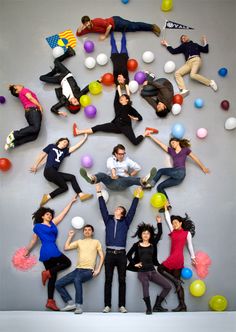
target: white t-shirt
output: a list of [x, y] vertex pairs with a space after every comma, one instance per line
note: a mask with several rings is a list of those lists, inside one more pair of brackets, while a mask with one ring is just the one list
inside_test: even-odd
[[74, 95], [71, 88], [69, 83], [68, 82], [67, 78], [74, 76], [70, 73], [69, 73], [62, 79], [61, 84], [62, 90], [62, 94], [68, 99], [70, 99], [74, 97]]
[[122, 177], [129, 177], [128, 172], [129, 174], [132, 169], [132, 171], [137, 170], [135, 171], [140, 171], [141, 169], [140, 165], [132, 160], [127, 156], [125, 156], [124, 160], [120, 162], [120, 161], [117, 160], [115, 156], [114, 156], [107, 158], [107, 163], [108, 175], [111, 175], [111, 170], [114, 169], [116, 170], [116, 175]]

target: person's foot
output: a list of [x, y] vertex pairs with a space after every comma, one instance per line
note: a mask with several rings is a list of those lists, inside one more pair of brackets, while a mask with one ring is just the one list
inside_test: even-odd
[[74, 312], [74, 314], [82, 314], [83, 312], [83, 310], [81, 306], [76, 306], [76, 308]]
[[190, 90], [185, 89], [181, 89], [183, 90], [180, 90], [180, 94], [182, 97], [186, 97], [190, 92]]
[[41, 207], [47, 203], [50, 199], [51, 198], [50, 195], [46, 194], [44, 194], [42, 198], [40, 203], [40, 207]]
[[8, 135], [6, 139], [6, 143], [9, 145], [15, 140], [14, 133], [12, 130], [9, 135]]
[[82, 193], [80, 194], [79, 195], [80, 201], [83, 202], [92, 198], [93, 196], [93, 194]]
[[159, 26], [155, 24], [153, 24], [152, 27], [152, 32], [159, 37], [161, 33], [161, 30]]
[[80, 168], [80, 174], [88, 183], [93, 184], [95, 183], [95, 179], [94, 176], [91, 175], [87, 172], [85, 168]]
[[76, 308], [76, 304], [72, 303], [74, 304], [68, 304], [64, 307], [59, 310], [61, 311], [65, 311], [63, 312], [75, 310]]
[[48, 299], [46, 304], [46, 308], [47, 308], [54, 311], [60, 311], [60, 310], [57, 306], [55, 300], [51, 299]]
[[148, 71], [144, 71], [147, 76], [147, 80], [151, 79], [151, 80], [155, 79], [155, 74], [153, 73]]
[[211, 80], [210, 83], [210, 87], [216, 92], [218, 89], [218, 87], [215, 81], [213, 80]]
[[6, 143], [4, 146], [4, 150], [7, 151], [10, 149], [13, 149], [15, 146], [13, 142], [9, 144]]
[[186, 312], [187, 310], [187, 306], [182, 304], [180, 304], [174, 309], [172, 309], [172, 312]]
[[77, 54], [76, 53], [74, 49], [70, 46], [69, 45], [66, 52], [69, 56], [73, 56]]
[[150, 127], [146, 127], [145, 130], [146, 131], [148, 131], [152, 134], [157, 134], [159, 131], [155, 128]]
[[76, 136], [74, 137], [78, 136], [77, 130], [78, 132], [78, 128], [75, 122], [73, 125], [73, 136]]
[[152, 184], [151, 183], [157, 172], [157, 170], [154, 166], [150, 171], [148, 175], [147, 175], [141, 179], [141, 183], [146, 186], [147, 186], [147, 184], [151, 185], [152, 187]]
[[[165, 212], [165, 208], [164, 207], [160, 209], [159, 210], [160, 213], [164, 213]], [[172, 206], [170, 205], [169, 206], [168, 204], [167, 209], [169, 212], [172, 208]]]
[[128, 312], [126, 308], [124, 307], [126, 306], [122, 306], [119, 308], [119, 312], [123, 313], [127, 313]]
[[49, 270], [44, 270], [45, 271], [42, 271], [41, 275], [42, 279], [42, 283], [44, 287], [45, 286], [48, 279], [51, 278], [51, 274]]
[[105, 306], [104, 310], [103, 308], [103, 313], [109, 313], [111, 311], [111, 307], [107, 306]]

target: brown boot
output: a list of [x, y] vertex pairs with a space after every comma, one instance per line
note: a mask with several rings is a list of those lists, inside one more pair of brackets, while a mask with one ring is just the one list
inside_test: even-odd
[[152, 25], [152, 30], [155, 35], [159, 37], [161, 33], [161, 30], [159, 26], [155, 24]]
[[60, 311], [60, 310], [57, 306], [55, 300], [51, 299], [48, 299], [46, 304], [46, 308], [50, 309], [54, 311]]
[[49, 270], [46, 270], [42, 271], [42, 275], [41, 273], [42, 279], [42, 283], [45, 287], [46, 282], [50, 277], [51, 279], [51, 274]]

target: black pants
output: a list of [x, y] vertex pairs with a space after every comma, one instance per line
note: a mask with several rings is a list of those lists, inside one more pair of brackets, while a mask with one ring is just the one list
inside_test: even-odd
[[68, 181], [72, 183], [71, 184], [74, 190], [77, 194], [81, 192], [83, 192], [82, 191], [74, 175], [67, 173], [58, 172], [57, 170], [52, 167], [48, 168], [44, 168], [44, 175], [47, 180], [59, 186], [60, 187], [56, 189], [49, 194], [51, 198], [53, 198], [68, 190], [68, 186], [66, 182]]
[[69, 258], [63, 254], [60, 254], [62, 255], [58, 257], [54, 257], [48, 260], [43, 262], [45, 269], [50, 271], [51, 277], [48, 282], [48, 299], [53, 299], [55, 287], [55, 283], [57, 278], [57, 274], [58, 272], [68, 268], [71, 266], [71, 262]]
[[143, 141], [144, 137], [145, 136], [139, 135], [137, 138], [135, 135], [131, 126], [132, 125], [122, 125], [118, 123], [109, 122], [111, 123], [106, 123], [92, 127], [91, 130], [92, 128], [93, 133], [100, 131], [105, 132], [118, 133], [122, 133], [130, 140], [132, 144], [137, 145], [141, 143]]
[[28, 142], [33, 141], [37, 138], [40, 130], [42, 118], [42, 114], [36, 107], [32, 107], [28, 109], [30, 110], [25, 111], [25, 117], [29, 125], [29, 126], [26, 127], [19, 130], [15, 130], [14, 133], [15, 140], [14, 141], [14, 146], [18, 146]]
[[115, 254], [111, 252], [107, 251], [106, 253], [105, 260], [105, 287], [104, 292], [105, 302], [105, 306], [107, 306], [111, 307], [111, 298], [112, 284], [114, 268], [117, 267], [119, 286], [119, 307], [124, 306], [125, 306], [126, 294], [126, 270], [127, 260], [125, 250], [122, 251], [122, 252]]

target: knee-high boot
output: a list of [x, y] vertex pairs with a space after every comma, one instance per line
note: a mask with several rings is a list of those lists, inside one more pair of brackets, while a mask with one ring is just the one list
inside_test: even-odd
[[184, 300], [184, 290], [182, 286], [181, 286], [179, 290], [177, 291], [178, 301], [179, 299], [179, 304], [176, 308], [171, 311], [173, 312], [183, 312], [187, 311], [187, 307]]
[[158, 272], [164, 276], [164, 277], [168, 279], [175, 285], [176, 290], [177, 294], [178, 292], [182, 287], [183, 282], [184, 283], [181, 279], [175, 278], [173, 275], [161, 268], [158, 268]]
[[161, 304], [164, 299], [163, 297], [159, 296], [157, 296], [156, 299], [155, 303], [153, 307], [153, 312], [166, 312], [169, 310], [167, 309], [162, 307]]
[[146, 313], [147, 315], [151, 315], [152, 313], [152, 311], [150, 298], [148, 295], [148, 297], [144, 297], [143, 299], [146, 305]]

